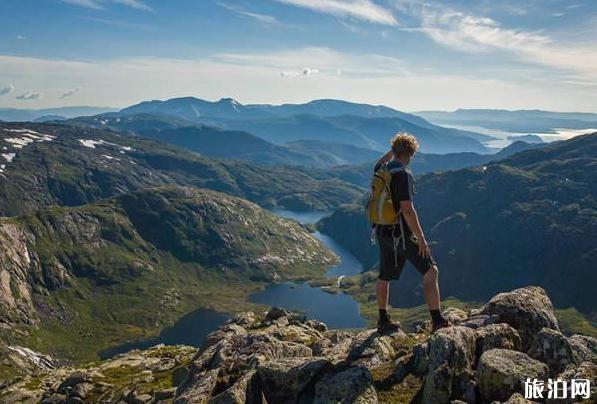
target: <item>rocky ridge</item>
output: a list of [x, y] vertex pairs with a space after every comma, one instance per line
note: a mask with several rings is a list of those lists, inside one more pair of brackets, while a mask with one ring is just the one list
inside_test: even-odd
[[[597, 339], [579, 335], [567, 336], [560, 333], [550, 300], [541, 288], [531, 286], [496, 295], [480, 309], [467, 312], [449, 307], [444, 313], [456, 326], [440, 330], [430, 336], [425, 328], [410, 334], [399, 331], [390, 335], [380, 335], [374, 330], [330, 331], [325, 324], [276, 307], [260, 316], [249, 312], [238, 315], [207, 337], [201, 348], [157, 346], [145, 351], [132, 351], [110, 360], [81, 367], [62, 367], [51, 370], [45, 369], [5, 382], [0, 391], [0, 400], [50, 403], [95, 401], [139, 403], [147, 402], [204, 403], [374, 403], [383, 402], [448, 403], [524, 403], [524, 381], [529, 377], [546, 381], [550, 378], [591, 380], [593, 399], [597, 380]], [[556, 402], [583, 402], [579, 399]]]

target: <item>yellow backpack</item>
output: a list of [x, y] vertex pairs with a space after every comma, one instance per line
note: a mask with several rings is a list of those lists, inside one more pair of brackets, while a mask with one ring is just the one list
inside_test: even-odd
[[365, 207], [366, 215], [371, 224], [390, 225], [398, 223], [400, 207], [394, 207], [391, 196], [390, 185], [392, 177], [395, 173], [406, 170], [403, 166], [389, 168], [386, 163], [375, 172], [371, 181], [371, 187], [370, 194]]

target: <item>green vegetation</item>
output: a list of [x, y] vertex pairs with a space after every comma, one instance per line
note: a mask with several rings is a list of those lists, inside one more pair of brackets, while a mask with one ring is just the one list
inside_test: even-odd
[[[32, 297], [38, 309], [14, 323], [29, 335], [4, 335], [4, 339], [61, 358], [80, 361], [96, 359], [96, 351], [124, 342], [153, 336], [185, 314], [200, 308], [232, 313], [260, 307], [246, 302], [247, 296], [275, 278], [286, 280], [320, 277], [335, 258], [298, 224], [278, 217], [249, 202], [213, 191], [176, 187], [164, 187], [139, 191], [77, 208], [49, 208], [23, 217], [0, 220], [0, 230], [9, 224], [21, 229], [27, 240], [27, 248], [35, 253], [37, 267], [31, 272], [39, 275], [26, 286], [34, 290]], [[16, 277], [19, 262], [7, 263], [4, 268]], [[14, 296], [25, 307], [27, 303], [26, 296]], [[25, 324], [37, 320], [41, 323], [34, 326]]]

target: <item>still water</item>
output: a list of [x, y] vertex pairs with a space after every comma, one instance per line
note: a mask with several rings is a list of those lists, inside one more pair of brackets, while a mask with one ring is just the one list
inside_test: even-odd
[[[360, 328], [365, 326], [365, 321], [360, 315], [358, 305], [350, 296], [342, 293], [332, 294], [319, 287], [312, 287], [305, 283], [284, 282], [269, 285], [263, 290], [249, 296], [249, 301], [304, 312], [308, 318], [323, 321], [331, 328]], [[140, 341], [113, 346], [98, 353], [102, 360], [133, 349], [145, 349], [160, 343], [171, 345], [181, 344], [193, 346], [200, 346], [207, 335], [228, 320], [229, 316], [214, 311], [201, 309], [183, 316], [171, 327], [164, 329], [158, 337]], [[316, 231], [313, 235], [318, 239], [330, 250], [340, 257], [340, 262], [332, 267], [326, 272], [326, 276], [336, 278], [358, 274], [363, 268], [353, 255], [328, 236]], [[296, 220], [304, 224], [314, 223], [331, 212], [295, 212], [287, 210], [276, 210], [272, 213]]]

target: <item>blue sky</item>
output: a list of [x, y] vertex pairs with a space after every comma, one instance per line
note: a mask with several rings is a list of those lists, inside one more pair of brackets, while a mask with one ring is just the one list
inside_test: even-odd
[[403, 110], [474, 108], [540, 109], [597, 112], [597, 2], [593, 0], [444, 1], [422, 0], [84, 0], [3, 0], [0, 4], [0, 107], [37, 108], [71, 105], [125, 106], [144, 100], [190, 95], [211, 100], [230, 96], [243, 103], [303, 102], [318, 98], [337, 98], [391, 106]]

